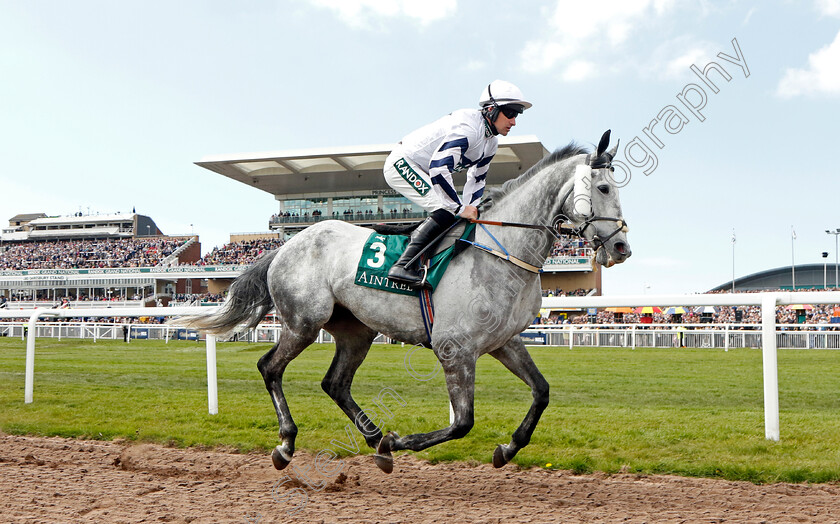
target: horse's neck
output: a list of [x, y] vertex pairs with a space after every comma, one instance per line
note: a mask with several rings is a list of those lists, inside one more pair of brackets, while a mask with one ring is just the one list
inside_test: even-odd
[[[562, 174], [574, 171], [555, 165], [547, 168], [519, 187], [513, 190], [493, 205], [482, 218], [489, 220], [543, 225], [552, 227], [557, 215], [560, 211], [561, 200], [573, 183], [570, 176]], [[529, 260], [529, 262], [544, 262], [550, 252], [554, 242], [554, 236], [546, 230], [526, 229], [515, 227], [493, 228], [493, 234], [511, 254], [527, 252], [539, 257], [539, 261]]]

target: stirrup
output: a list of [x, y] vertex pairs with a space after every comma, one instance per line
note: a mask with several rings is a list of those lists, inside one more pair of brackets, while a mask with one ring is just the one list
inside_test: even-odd
[[418, 286], [419, 289], [427, 288], [431, 288], [431, 285], [427, 283], [427, 277], [428, 275], [429, 263], [421, 265], [422, 273], [423, 271], [422, 278]]

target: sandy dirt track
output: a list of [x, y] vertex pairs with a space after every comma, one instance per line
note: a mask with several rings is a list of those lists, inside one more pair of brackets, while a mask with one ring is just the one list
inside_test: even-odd
[[386, 476], [375, 467], [370, 456], [358, 456], [321, 464], [321, 469], [342, 468], [326, 480], [315, 473], [314, 456], [300, 451], [285, 472], [274, 471], [268, 456], [190, 449], [174, 449], [157, 445], [0, 435], [0, 521], [16, 523], [49, 522], [180, 522], [203, 523], [228, 522], [317, 522], [330, 523], [441, 522], [454, 523], [540, 522], [756, 522], [840, 522], [840, 486], [781, 484], [758, 486], [749, 483], [664, 476], [612, 475], [581, 475], [537, 469], [521, 470], [511, 465], [496, 471], [491, 465], [445, 464], [430, 465], [407, 454], [397, 454], [394, 473]]

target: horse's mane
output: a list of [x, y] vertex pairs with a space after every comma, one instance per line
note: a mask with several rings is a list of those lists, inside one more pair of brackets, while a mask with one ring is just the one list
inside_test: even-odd
[[544, 157], [524, 173], [516, 178], [507, 181], [500, 187], [489, 189], [487, 199], [483, 207], [485, 211], [490, 208], [495, 201], [499, 201], [505, 196], [526, 182], [537, 173], [548, 166], [566, 159], [580, 154], [589, 153], [587, 148], [572, 141], [567, 145]]

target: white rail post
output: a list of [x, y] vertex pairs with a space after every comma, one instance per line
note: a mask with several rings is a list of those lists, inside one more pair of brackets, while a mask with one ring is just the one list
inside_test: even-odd
[[765, 434], [767, 440], [780, 441], [779, 399], [777, 361], [776, 320], [776, 295], [771, 293], [762, 294], [761, 314], [762, 318], [762, 344], [765, 416]]
[[569, 337], [569, 350], [573, 349], [573, 335], [574, 325], [570, 324], [568, 325]]
[[725, 347], [725, 351], [728, 352], [729, 348], [729, 324], [726, 324], [724, 327]]
[[216, 336], [209, 334], [206, 337], [206, 359], [208, 383], [208, 404], [209, 414], [214, 415], [218, 413], [218, 398], [217, 377], [216, 354]]
[[40, 314], [40, 311], [34, 311], [30, 316], [27, 326], [28, 328], [25, 367], [25, 404], [33, 403], [34, 375], [35, 338], [37, 320]]

